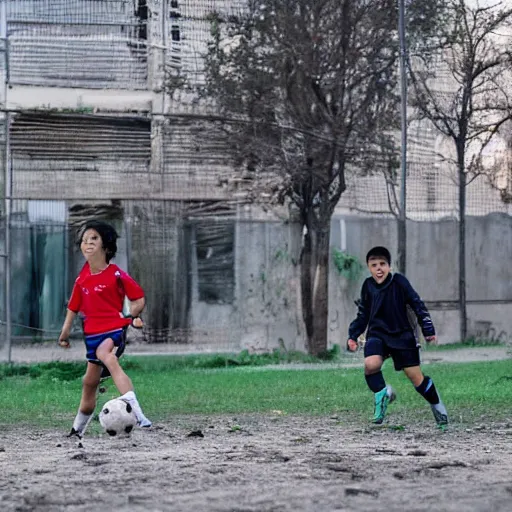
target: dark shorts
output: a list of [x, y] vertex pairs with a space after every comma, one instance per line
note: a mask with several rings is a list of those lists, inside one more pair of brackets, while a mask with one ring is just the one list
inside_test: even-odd
[[393, 361], [395, 370], [398, 371], [408, 367], [420, 366], [420, 358], [419, 347], [401, 348], [392, 348], [379, 338], [372, 337], [367, 339], [364, 348], [364, 357], [376, 355], [380, 356], [384, 359], [391, 357]]
[[119, 329], [119, 330], [98, 334], [85, 336], [86, 356], [87, 361], [91, 363], [103, 366], [103, 363], [97, 358], [96, 351], [103, 341], [109, 338], [113, 340], [115, 348], [117, 346], [116, 356], [119, 358], [124, 352], [126, 344], [126, 329]]

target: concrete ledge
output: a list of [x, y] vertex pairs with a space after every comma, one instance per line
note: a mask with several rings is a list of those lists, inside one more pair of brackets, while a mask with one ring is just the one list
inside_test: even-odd
[[69, 110], [87, 112], [151, 112], [154, 94], [150, 91], [135, 91], [112, 89], [97, 90], [53, 87], [46, 87], [13, 85], [7, 90], [6, 106], [7, 110], [31, 110], [35, 109], [52, 110]]

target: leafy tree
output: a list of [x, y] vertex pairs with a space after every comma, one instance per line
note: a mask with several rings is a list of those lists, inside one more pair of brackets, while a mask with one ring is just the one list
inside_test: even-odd
[[303, 230], [302, 248], [300, 261], [302, 309], [310, 353], [316, 355], [326, 352], [328, 329], [328, 285], [330, 226], [333, 212], [347, 186], [346, 175], [375, 171], [391, 157], [396, 161], [393, 132], [399, 128], [398, 115], [397, 81], [398, 67], [397, 6], [395, 0], [249, 0], [245, 14], [239, 17], [223, 18], [215, 12], [210, 16], [212, 39], [206, 59], [204, 96], [214, 99], [219, 112], [219, 128], [224, 131], [246, 196], [256, 202], [266, 201], [289, 205], [296, 213]]
[[499, 131], [512, 118], [512, 91], [510, 87], [512, 63], [512, 54], [507, 37], [503, 37], [512, 27], [512, 8], [506, 6], [505, 1], [482, 6], [483, 2], [467, 2], [463, 0], [447, 0], [444, 5], [444, 22], [423, 41], [417, 52], [411, 55], [409, 68], [412, 85], [412, 104], [421, 118], [430, 121], [437, 131], [453, 142], [455, 159], [445, 159], [455, 170], [458, 187], [459, 229], [459, 285], [460, 337], [463, 341], [467, 336], [466, 275], [466, 188], [474, 179], [485, 172], [482, 162], [483, 152]]

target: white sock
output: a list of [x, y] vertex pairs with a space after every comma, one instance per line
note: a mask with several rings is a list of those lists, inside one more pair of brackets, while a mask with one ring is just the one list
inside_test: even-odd
[[122, 399], [127, 401], [131, 405], [137, 419], [138, 423], [142, 426], [151, 426], [151, 422], [143, 413], [139, 403], [134, 392], [130, 391], [119, 397]]
[[77, 414], [73, 423], [73, 429], [82, 436], [83, 436], [92, 418], [93, 414], [94, 413], [86, 414], [78, 410]]

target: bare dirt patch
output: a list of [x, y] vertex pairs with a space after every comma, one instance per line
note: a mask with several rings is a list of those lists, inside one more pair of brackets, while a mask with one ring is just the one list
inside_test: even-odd
[[[397, 414], [390, 416], [388, 425], [374, 427], [341, 418], [318, 418], [277, 415], [273, 416], [255, 415], [233, 416], [180, 416], [146, 431], [137, 430], [128, 438], [111, 438], [106, 435], [90, 434], [81, 449], [60, 431], [42, 430], [32, 431], [0, 425], [0, 511], [5, 512], [59, 512], [100, 510], [140, 512], [147, 511], [277, 512], [282, 511], [423, 511], [508, 512], [512, 506], [512, 422], [479, 425], [469, 431], [456, 423], [445, 433], [439, 432], [431, 422], [418, 421], [403, 427]], [[501, 346], [424, 352], [422, 362], [463, 362], [510, 358], [510, 350]], [[13, 354], [16, 362], [83, 359], [83, 346], [77, 342], [71, 351], [63, 351], [53, 345], [45, 347], [15, 347]], [[335, 366], [362, 365], [362, 354], [355, 354]], [[129, 354], [148, 353], [148, 347], [132, 345]]]
[[59, 432], [46, 430], [30, 431], [3, 427], [0, 431], [0, 502], [2, 512], [107, 510], [114, 511], [255, 511], [423, 511], [509, 511], [512, 503], [512, 422], [479, 426], [470, 430], [455, 426], [443, 434], [428, 422], [401, 427], [392, 416], [388, 425], [372, 427], [359, 423], [348, 424], [338, 418], [246, 415], [207, 417], [192, 416], [176, 417], [147, 431], [136, 430], [130, 438], [116, 438], [95, 434], [87, 437], [82, 448]]

